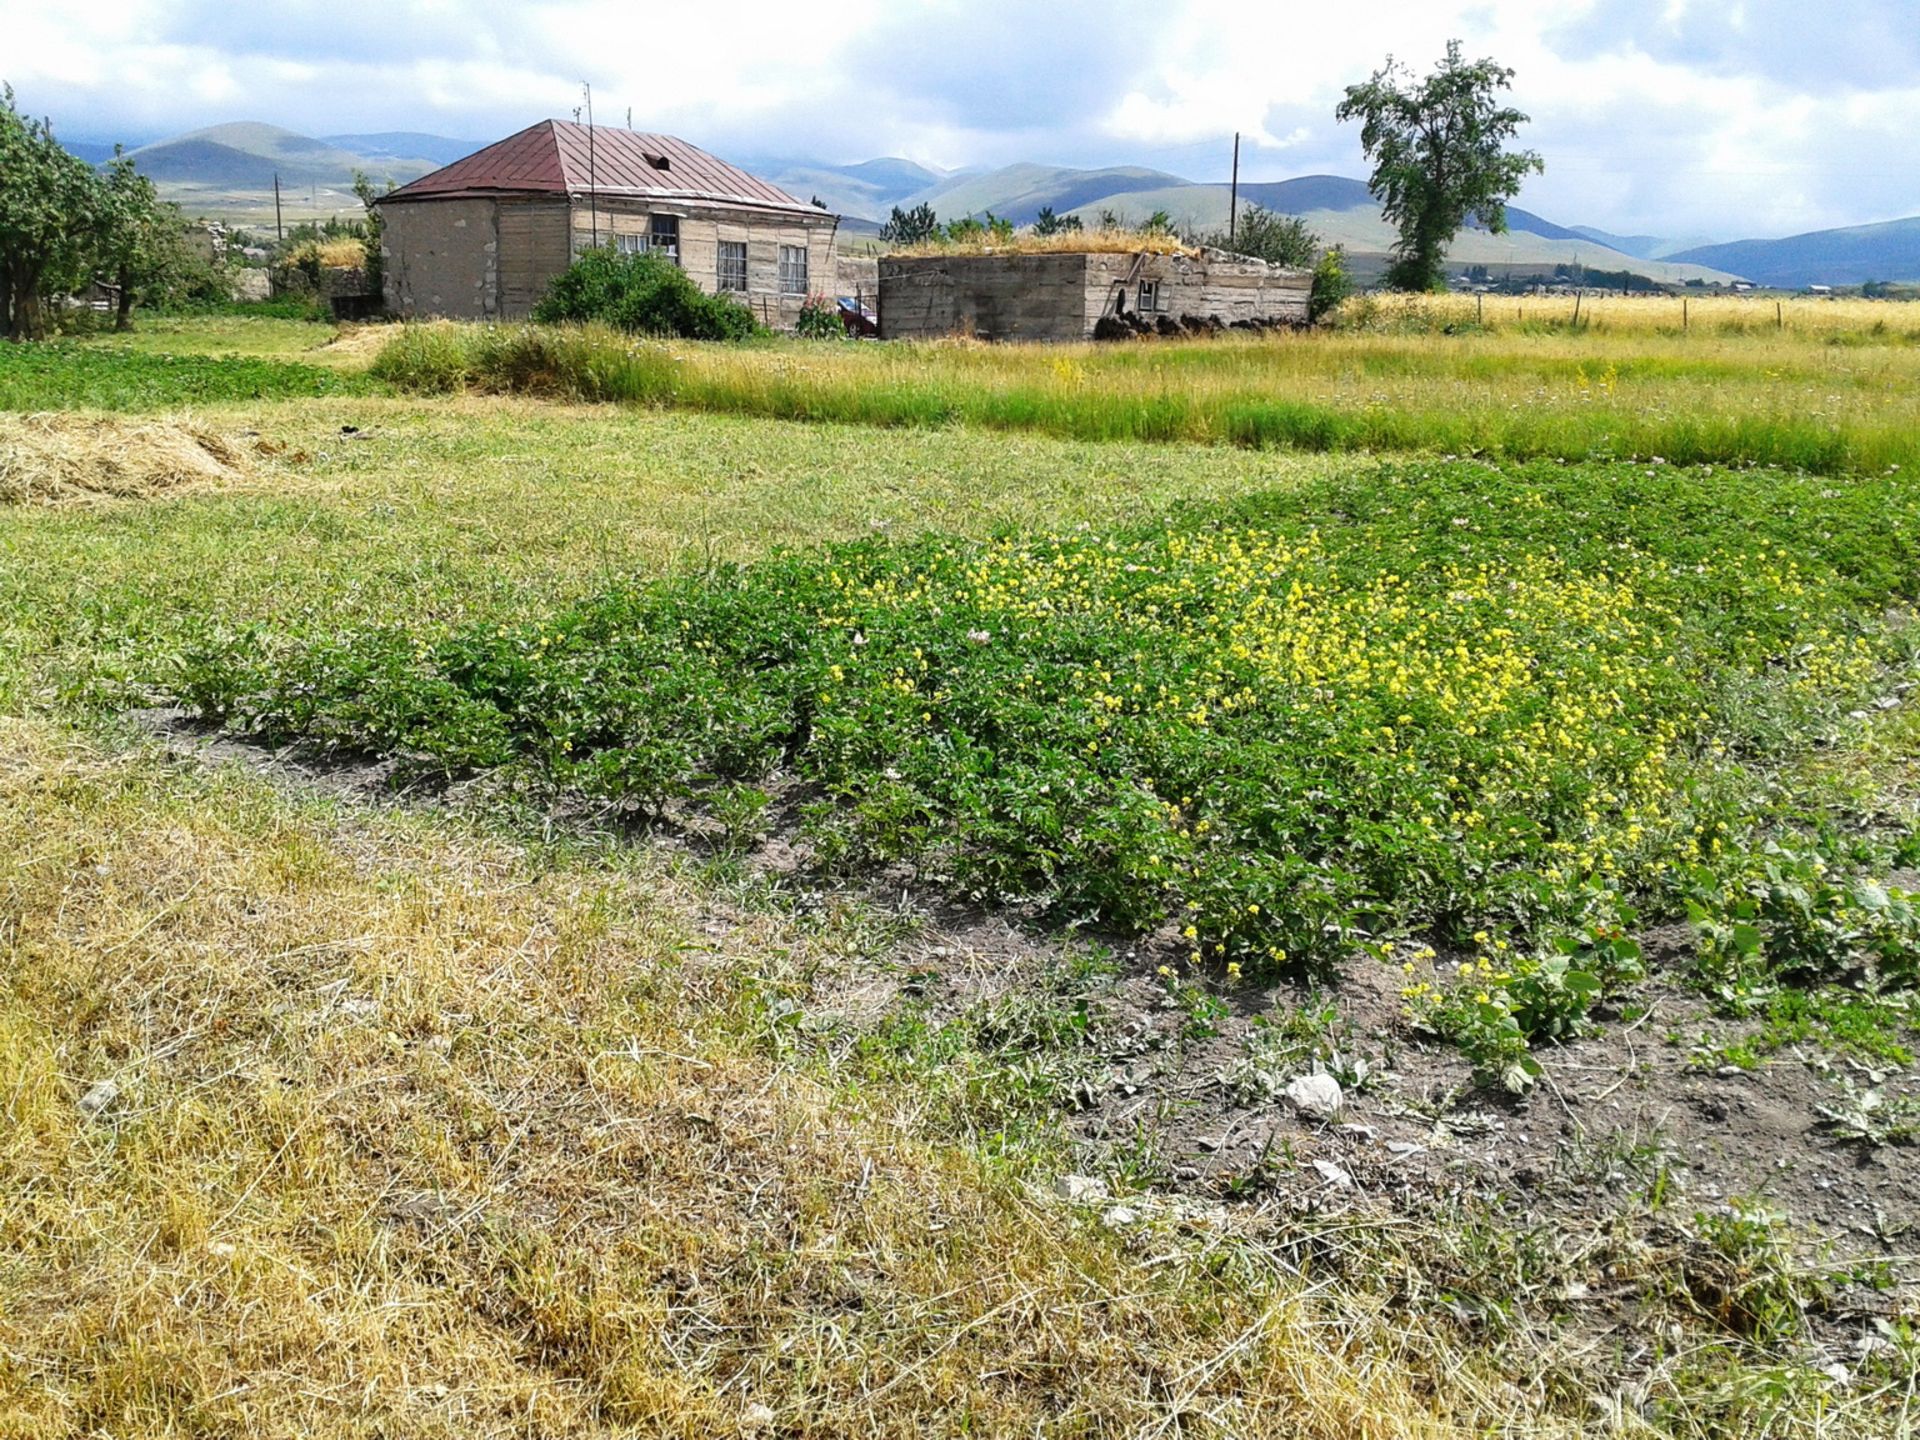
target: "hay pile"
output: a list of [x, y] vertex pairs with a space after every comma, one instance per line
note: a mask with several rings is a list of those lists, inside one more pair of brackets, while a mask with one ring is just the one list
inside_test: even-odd
[[0, 504], [81, 504], [104, 498], [148, 498], [185, 486], [241, 478], [248, 470], [245, 452], [223, 437], [184, 421], [44, 413], [29, 415], [0, 415]]

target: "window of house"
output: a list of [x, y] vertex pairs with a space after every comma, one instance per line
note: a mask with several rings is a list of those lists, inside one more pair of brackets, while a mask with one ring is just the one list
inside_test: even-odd
[[655, 214], [650, 217], [650, 227], [647, 248], [663, 255], [677, 265], [680, 260], [680, 241], [679, 216]]
[[1158, 311], [1160, 304], [1160, 284], [1156, 281], [1143, 281], [1139, 283], [1138, 302], [1138, 311], [1143, 314]]
[[780, 289], [783, 294], [807, 295], [809, 289], [808, 274], [808, 252], [804, 246], [781, 245], [779, 249], [779, 277]]
[[629, 233], [616, 233], [612, 238], [616, 250], [622, 254], [642, 253], [647, 247], [647, 237]]
[[717, 266], [717, 291], [747, 292], [747, 242], [722, 240], [718, 243]]

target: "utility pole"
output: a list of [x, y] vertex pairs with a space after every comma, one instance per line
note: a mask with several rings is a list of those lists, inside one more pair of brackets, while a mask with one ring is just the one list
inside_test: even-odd
[[1237, 196], [1240, 143], [1240, 133], [1236, 132], [1234, 138], [1232, 173], [1230, 192], [1229, 236], [1230, 244], [1235, 240], [1237, 226]]
[[590, 219], [593, 247], [598, 248], [597, 221], [597, 182], [595, 160], [595, 146], [590, 83], [583, 82], [589, 143], [589, 185]]
[[284, 239], [281, 206], [281, 196], [279, 178], [276, 170], [274, 174], [274, 191], [276, 222], [276, 241], [281, 243]]

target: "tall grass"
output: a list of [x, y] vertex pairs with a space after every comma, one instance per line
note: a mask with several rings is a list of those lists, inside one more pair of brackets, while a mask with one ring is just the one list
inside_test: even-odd
[[1868, 342], [1920, 344], [1920, 305], [1900, 301], [1724, 294], [1644, 295], [1579, 294], [1555, 294], [1528, 296], [1454, 294], [1355, 296], [1336, 317], [1347, 328], [1419, 332], [1468, 326], [1494, 332], [1543, 333], [1558, 331], [1630, 335], [1766, 336], [1782, 335], [1850, 343]]
[[778, 343], [748, 348], [637, 341], [600, 328], [488, 328], [434, 325], [407, 327], [380, 353], [372, 372], [405, 388], [428, 392], [477, 389], [894, 428], [956, 424], [1098, 441], [1198, 442], [1322, 452], [1429, 451], [1512, 460], [1663, 459], [1670, 462], [1778, 466], [1828, 474], [1872, 472], [1920, 461], [1920, 355], [1892, 349], [1737, 340], [1689, 346], [1647, 335], [1596, 344], [1582, 337], [1343, 334], [1138, 346], [989, 347], [952, 343], [820, 348]]

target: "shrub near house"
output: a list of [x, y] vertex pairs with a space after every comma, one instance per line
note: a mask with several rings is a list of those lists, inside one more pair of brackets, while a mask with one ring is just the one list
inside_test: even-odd
[[728, 295], [704, 293], [680, 268], [658, 253], [620, 253], [608, 247], [589, 251], [553, 280], [533, 316], [542, 323], [600, 322], [627, 332], [705, 340], [747, 339], [761, 330], [749, 308]]

